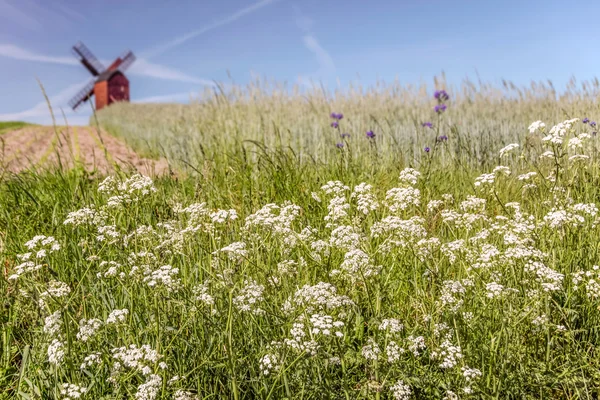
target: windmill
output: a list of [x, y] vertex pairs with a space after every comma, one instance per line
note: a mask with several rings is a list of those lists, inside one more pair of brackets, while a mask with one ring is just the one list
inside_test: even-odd
[[94, 78], [89, 81], [69, 102], [69, 106], [74, 110], [76, 109], [93, 96], [95, 96], [96, 110], [118, 101], [129, 101], [129, 82], [124, 74], [125, 70], [137, 59], [131, 51], [126, 51], [120, 56], [106, 69], [101, 63], [81, 41], [71, 48], [75, 56], [91, 74]]

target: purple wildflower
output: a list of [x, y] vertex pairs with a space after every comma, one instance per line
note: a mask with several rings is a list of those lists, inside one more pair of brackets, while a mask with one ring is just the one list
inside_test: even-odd
[[590, 121], [589, 124], [590, 126], [595, 127], [596, 126], [596, 122], [594, 121]]
[[342, 119], [343, 118], [343, 114], [339, 113], [332, 112], [330, 115], [331, 118], [334, 119], [338, 120], [338, 121]]
[[430, 148], [429, 147], [425, 147], [424, 150], [427, 154], [428, 153], [430, 152]]
[[424, 127], [427, 127], [431, 129], [433, 126], [434, 125], [430, 122], [425, 122], [421, 124], [423, 128]]
[[581, 121], [585, 124], [586, 124], [590, 121], [589, 120], [587, 117], [585, 118]]
[[448, 107], [444, 104], [439, 104], [434, 107], [434, 109], [436, 113], [440, 113], [444, 112], [447, 108]]
[[342, 148], [344, 147], [344, 143], [340, 142], [341, 143], [337, 143], [336, 146], [341, 149]]
[[441, 102], [449, 100], [449, 96], [445, 90], [436, 90], [434, 94], [434, 98]]
[[342, 133], [341, 136], [343, 138], [349, 138], [350, 136], [350, 134], [348, 133]]
[[442, 136], [439, 136], [437, 140], [440, 142], [447, 141], [448, 139], [449, 138], [445, 135], [440, 135]]
[[336, 128], [340, 127], [339, 126], [339, 123], [336, 121], [335, 121], [331, 123], [331, 127]]
[[343, 114], [339, 113], [336, 115], [336, 116], [338, 120], [344, 119], [343, 118]]
[[375, 136], [375, 135], [373, 131], [367, 131], [366, 134], [367, 138], [371, 139], [376, 137]]

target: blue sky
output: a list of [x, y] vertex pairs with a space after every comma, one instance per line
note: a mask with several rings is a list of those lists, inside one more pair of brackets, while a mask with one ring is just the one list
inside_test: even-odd
[[243, 84], [258, 76], [307, 86], [310, 81], [321, 82], [329, 88], [345, 87], [352, 81], [372, 86], [377, 80], [391, 81], [397, 78], [402, 83], [432, 82], [432, 78], [444, 71], [450, 83], [458, 83], [466, 77], [499, 83], [503, 78], [520, 84], [549, 79], [560, 89], [573, 75], [580, 81], [595, 78], [600, 65], [595, 40], [600, 32], [595, 16], [600, 13], [600, 1], [519, 0], [486, 1], [464, 0], [445, 1], [431, 0], [345, 0], [226, 0], [216, 1], [182, 0], [0, 0], [0, 120], [24, 120], [46, 124], [51, 120], [36, 79], [40, 80], [56, 109], [63, 108], [71, 124], [86, 124], [89, 114], [87, 106], [77, 113], [71, 112], [66, 103], [91, 77], [71, 54], [70, 47], [81, 39], [106, 65], [126, 49], [132, 49], [138, 58], [129, 71], [132, 101], [141, 102], [156, 101], [187, 102], [190, 97], [215, 81], [230, 82], [228, 72], [236, 83]]

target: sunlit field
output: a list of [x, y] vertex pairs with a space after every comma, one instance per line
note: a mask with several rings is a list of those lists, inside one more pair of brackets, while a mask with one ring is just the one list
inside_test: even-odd
[[559, 96], [549, 84], [518, 88], [508, 82], [501, 88], [468, 82], [453, 88], [440, 80], [429, 86], [382, 85], [369, 91], [356, 87], [335, 93], [304, 91], [260, 83], [208, 92], [190, 105], [117, 104], [99, 112], [90, 122], [121, 138], [144, 156], [167, 159], [171, 173], [149, 177], [125, 170], [107, 176], [78, 169], [5, 174], [0, 182], [0, 244], [2, 269], [0, 398], [47, 399], [394, 399], [597, 399], [600, 394], [600, 239], [598, 205], [600, 198], [597, 130], [599, 82], [573, 84]]

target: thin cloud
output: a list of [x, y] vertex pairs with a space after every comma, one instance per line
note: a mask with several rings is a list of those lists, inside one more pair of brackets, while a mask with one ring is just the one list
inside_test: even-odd
[[60, 0], [45, 1], [43, 2], [32, 0], [0, 0], [0, 19], [1, 25], [13, 25], [37, 31], [43, 30], [49, 26], [56, 27], [64, 27], [74, 20], [85, 20], [84, 16], [75, 10], [67, 6]]
[[129, 71], [131, 74], [136, 75], [168, 80], [191, 83], [208, 86], [214, 86], [215, 82], [205, 79], [197, 78], [166, 66], [152, 63], [144, 59], [138, 59], [131, 67]]
[[306, 35], [303, 37], [303, 41], [306, 48], [313, 53], [319, 65], [319, 71], [316, 73], [320, 75], [329, 74], [335, 72], [336, 68], [333, 59], [329, 53], [322, 47], [314, 35]]
[[52, 2], [53, 6], [57, 8], [59, 10], [67, 17], [73, 20], [86, 21], [87, 19], [85, 16], [74, 9], [66, 5], [59, 2]]
[[6, 22], [11, 22], [17, 25], [33, 30], [38, 30], [42, 28], [42, 25], [38, 19], [33, 17], [31, 13], [23, 11], [17, 7], [7, 0], [0, 0], [0, 20], [4, 20]]
[[241, 9], [227, 17], [212, 23], [200, 29], [192, 31], [186, 34], [158, 46], [143, 53], [143, 57], [148, 58], [154, 57], [182, 44], [191, 39], [222, 26], [229, 24], [237, 20], [266, 6], [274, 3], [279, 0], [262, 0], [254, 4], [245, 8]]
[[[181, 82], [198, 84], [208, 86], [215, 86], [214, 82], [210, 80], [195, 77], [166, 66], [152, 63], [144, 59], [139, 59], [131, 66], [130, 73], [134, 75]], [[14, 59], [34, 62], [58, 64], [72, 66], [77, 66], [80, 64], [74, 57], [68, 57], [52, 56], [36, 53], [12, 44], [0, 44], [0, 56], [2, 56]], [[101, 60], [105, 65], [109, 65], [113, 61], [107, 60]]]
[[312, 32], [312, 28], [314, 24], [314, 20], [302, 13], [302, 12], [298, 6], [294, 6], [293, 9], [296, 15], [295, 20], [297, 27], [304, 32], [302, 40], [305, 47], [307, 49], [313, 54], [318, 64], [318, 70], [312, 74], [299, 76], [299, 82], [308, 87], [313, 87], [315, 78], [317, 80], [322, 77], [331, 75], [336, 72], [336, 67], [332, 56], [320, 43], [317, 38]]
[[52, 63], [66, 65], [77, 65], [80, 63], [72, 57], [61, 57], [49, 56], [32, 52], [26, 49], [10, 44], [0, 44], [0, 56], [21, 60], [38, 62], [45, 63]]
[[194, 95], [190, 92], [183, 92], [181, 93], [177, 93], [165, 95], [160, 95], [147, 97], [138, 99], [134, 99], [133, 102], [138, 103], [177, 103], [192, 99]]
[[[12, 113], [0, 114], [0, 120], [5, 121], [23, 121], [40, 122], [44, 123], [51, 122], [51, 114], [45, 100], [38, 103], [29, 109], [20, 112]], [[88, 82], [86, 81], [70, 85], [55, 95], [48, 97], [53, 110], [54, 115], [58, 123], [62, 123], [62, 114], [60, 110], [62, 108], [68, 118], [74, 114], [68, 105], [68, 101]]]

